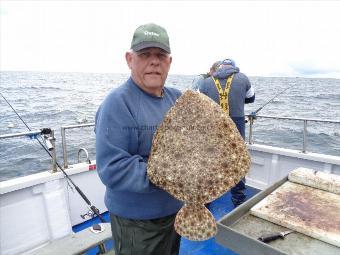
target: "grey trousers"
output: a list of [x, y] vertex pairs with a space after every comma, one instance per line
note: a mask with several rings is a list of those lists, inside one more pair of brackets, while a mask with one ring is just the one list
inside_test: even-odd
[[149, 220], [135, 220], [123, 218], [110, 213], [112, 234], [116, 255], [175, 255], [179, 254], [180, 242], [180, 236], [175, 232], [174, 227], [175, 215], [172, 215], [161, 218]]

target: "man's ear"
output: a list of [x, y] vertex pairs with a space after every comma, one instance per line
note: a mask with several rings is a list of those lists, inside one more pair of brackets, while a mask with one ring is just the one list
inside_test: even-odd
[[134, 53], [130, 52], [126, 52], [125, 54], [125, 58], [128, 66], [129, 68], [130, 69], [131, 69], [132, 61], [132, 54]]

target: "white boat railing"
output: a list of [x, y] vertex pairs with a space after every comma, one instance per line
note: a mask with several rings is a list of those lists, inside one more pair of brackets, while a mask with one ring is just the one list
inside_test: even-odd
[[318, 122], [327, 123], [340, 124], [340, 121], [336, 120], [323, 119], [303, 118], [283, 117], [276, 116], [262, 115], [256, 115], [256, 118], [252, 115], [247, 115], [250, 124], [249, 127], [249, 144], [253, 144], [254, 143], [253, 138], [253, 130], [254, 120], [258, 118], [280, 119], [292, 121], [299, 121], [303, 122], [303, 137], [302, 152], [305, 153], [307, 152], [307, 132], [308, 134], [307, 127], [307, 123], [310, 122]]
[[41, 134], [41, 130], [35, 130], [31, 131], [18, 133], [15, 133], [0, 135], [0, 139], [12, 138], [17, 137], [27, 136], [30, 137], [37, 136]]
[[[52, 129], [42, 129], [40, 130], [33, 130], [25, 132], [0, 135], [0, 140], [3, 139], [19, 137], [23, 137], [25, 136], [30, 138], [31, 139], [37, 139], [40, 144], [44, 147], [46, 151], [50, 154], [52, 162], [52, 172], [57, 172], [57, 163], [56, 148], [55, 143], [56, 139], [54, 133], [55, 135], [55, 131]], [[42, 143], [38, 138], [40, 135], [42, 139]]]
[[[248, 138], [249, 144], [254, 144], [253, 134], [254, 130], [254, 120], [258, 118], [277, 119], [285, 120], [290, 121], [301, 121], [303, 124], [303, 137], [302, 152], [305, 153], [307, 152], [307, 145], [308, 123], [313, 122], [327, 123], [340, 124], [339, 120], [322, 119], [304, 118], [282, 117], [277, 116], [261, 115], [256, 115], [256, 118], [252, 115], [247, 115], [249, 122], [249, 136]], [[95, 126], [95, 123], [87, 123], [85, 124], [81, 124], [62, 126], [61, 129], [62, 146], [64, 167], [65, 169], [69, 167], [68, 160], [67, 146], [66, 137], [66, 130], [71, 129], [87, 127], [91, 127]], [[0, 139], [2, 139], [23, 136], [29, 136], [41, 134], [41, 130], [36, 130], [38, 131], [33, 131], [11, 134], [0, 135]], [[53, 171], [57, 170], [56, 169], [55, 165], [56, 155], [55, 148], [52, 153], [53, 159], [52, 157]], [[78, 151], [78, 162], [79, 160], [79, 155], [80, 151]], [[85, 148], [81, 148], [82, 151]], [[54, 138], [54, 132], [52, 129], [53, 133]], [[88, 160], [88, 155], [87, 158]]]
[[[86, 127], [91, 127], [95, 126], [95, 123], [89, 123], [85, 124], [81, 124], [62, 126], [61, 129], [62, 145], [63, 155], [64, 169], [68, 168], [68, 160], [67, 151], [66, 134], [66, 130], [69, 129], [79, 128]], [[79, 160], [79, 150], [78, 152], [78, 162]], [[88, 160], [88, 156], [87, 154], [87, 158]]]

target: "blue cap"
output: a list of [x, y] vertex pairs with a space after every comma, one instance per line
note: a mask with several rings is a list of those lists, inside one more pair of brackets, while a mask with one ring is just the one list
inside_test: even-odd
[[235, 62], [231, 59], [226, 59], [222, 61], [221, 65], [230, 65], [234, 67], [236, 67], [236, 66]]

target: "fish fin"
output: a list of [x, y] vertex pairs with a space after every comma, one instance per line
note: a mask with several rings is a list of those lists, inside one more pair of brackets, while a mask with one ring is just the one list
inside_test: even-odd
[[216, 222], [213, 216], [210, 212], [204, 205], [192, 204], [185, 204], [180, 210], [177, 215], [175, 221], [175, 229], [178, 234], [190, 240], [195, 241], [201, 241], [206, 240], [215, 236], [217, 232], [217, 227]]

